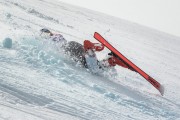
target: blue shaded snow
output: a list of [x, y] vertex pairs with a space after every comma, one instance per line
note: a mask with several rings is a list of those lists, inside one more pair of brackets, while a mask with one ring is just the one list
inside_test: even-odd
[[[122, 114], [118, 113], [119, 110], [122, 109], [130, 110], [138, 112], [148, 116], [155, 117], [159, 119], [163, 118], [166, 119], [175, 119], [179, 117], [179, 114], [173, 111], [169, 111], [168, 107], [164, 107], [160, 103], [155, 106], [153, 102], [148, 103], [150, 100], [144, 96], [130, 90], [128, 88], [124, 89], [122, 85], [118, 85], [119, 88], [114, 90], [111, 88], [115, 87], [108, 78], [96, 75], [93, 75], [84, 68], [75, 65], [77, 64], [71, 60], [67, 55], [63, 54], [63, 51], [59, 51], [56, 45], [48, 41], [44, 41], [37, 37], [22, 37], [24, 38], [19, 38], [18, 42], [14, 43], [13, 48], [17, 53], [18, 59], [22, 60], [26, 62], [28, 66], [27, 67], [43, 71], [49, 75], [57, 79], [61, 82], [68, 86], [81, 88], [82, 89], [69, 90], [70, 93], [75, 94], [80, 94], [81, 90], [88, 90], [89, 94], [89, 100], [97, 100], [101, 98], [101, 101], [96, 101], [99, 102], [96, 107], [103, 102], [102, 104], [108, 104], [106, 103], [112, 104], [111, 108], [104, 108], [104, 105], [102, 105], [102, 108], [94, 108], [91, 112], [91, 108], [88, 108], [89, 113], [81, 112], [84, 110], [77, 110], [81, 105], [85, 101], [78, 101], [78, 105], [74, 107], [69, 106], [71, 105], [63, 104], [64, 102], [63, 100], [61, 104], [52, 98], [47, 98], [43, 95], [30, 94], [13, 87], [7, 86], [3, 81], [0, 85], [2, 91], [10, 93], [28, 104], [32, 104], [41, 106], [45, 106], [50, 109], [57, 111], [79, 116], [80, 118], [85, 119], [89, 115], [91, 116], [90, 119], [94, 118], [95, 119], [99, 119], [103, 118], [102, 116], [98, 118], [97, 115], [94, 115], [95, 110], [97, 109], [102, 112], [97, 113], [102, 115], [109, 112], [118, 118], [113, 119], [118, 119], [122, 117]], [[14, 59], [6, 57], [2, 55], [0, 61], [2, 62], [9, 59], [9, 63], [14, 61], [12, 60]], [[138, 119], [138, 117], [133, 114], [130, 114], [125, 117], [131, 119]], [[86, 103], [84, 107], [93, 107]], [[133, 96], [137, 96], [138, 99], [135, 99], [136, 97], [133, 98]], [[107, 82], [109, 84], [103, 84]], [[61, 95], [61, 92], [57, 93]], [[93, 95], [90, 95], [92, 91]], [[66, 99], [61, 97], [60, 99]], [[122, 95], [125, 93], [126, 95]], [[128, 93], [129, 97], [127, 97]], [[139, 95], [139, 99], [137, 95]], [[43, 99], [44, 101], [40, 100]]]

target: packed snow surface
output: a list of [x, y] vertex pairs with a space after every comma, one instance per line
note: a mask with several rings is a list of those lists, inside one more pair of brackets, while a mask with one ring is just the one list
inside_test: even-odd
[[[62, 3], [56, 0], [0, 0], [0, 120], [85, 120], [152, 120], [156, 119], [161, 120], [176, 120], [180, 119], [180, 66], [179, 62], [180, 56], [180, 38], [124, 20], [116, 18], [100, 13]], [[165, 93], [162, 97], [157, 90], [140, 75], [127, 69], [116, 66], [117, 75], [112, 75], [110, 71], [102, 74], [92, 74], [86, 69], [79, 66], [68, 57], [58, 50], [58, 46], [50, 41], [41, 39], [39, 30], [42, 28], [48, 28], [54, 33], [60, 33], [69, 41], [76, 41], [82, 44], [85, 39], [91, 40], [93, 42], [97, 42], [93, 37], [94, 32], [98, 32], [104, 36], [107, 40], [123, 54], [143, 70], [165, 86]], [[3, 44], [3, 40], [7, 38], [12, 39], [12, 48], [6, 48]], [[109, 51], [107, 49], [97, 54], [99, 60], [103, 59]]]

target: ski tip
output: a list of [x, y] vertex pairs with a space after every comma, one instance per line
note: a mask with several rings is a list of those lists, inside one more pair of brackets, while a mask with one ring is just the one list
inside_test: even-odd
[[94, 32], [94, 35], [98, 34], [98, 32]]
[[94, 38], [96, 38], [96, 36], [100, 35], [96, 32], [94, 32]]
[[162, 84], [159, 89], [159, 91], [163, 97], [164, 94], [164, 86]]

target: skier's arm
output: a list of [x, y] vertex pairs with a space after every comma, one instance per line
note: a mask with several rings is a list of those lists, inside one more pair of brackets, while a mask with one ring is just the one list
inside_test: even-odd
[[104, 49], [104, 45], [99, 43], [93, 43], [88, 40], [85, 40], [84, 43], [84, 48], [86, 52], [88, 49], [92, 49], [96, 51], [102, 51]]

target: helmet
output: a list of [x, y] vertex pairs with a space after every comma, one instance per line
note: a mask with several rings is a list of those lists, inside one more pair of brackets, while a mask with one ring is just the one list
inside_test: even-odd
[[50, 33], [51, 33], [50, 30], [49, 30], [45, 28], [44, 28], [40, 30], [41, 32]]
[[41, 32], [40, 35], [41, 37], [46, 39], [50, 37], [51, 35], [52, 37], [52, 35], [51, 31], [46, 28], [44, 28], [39, 31]]

